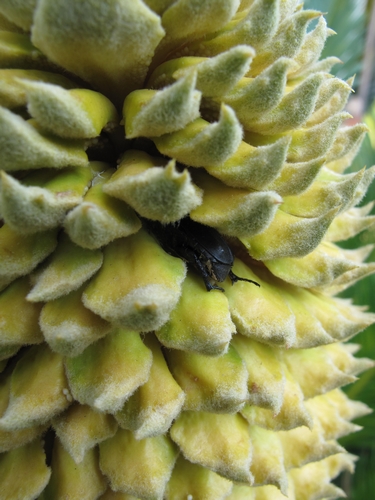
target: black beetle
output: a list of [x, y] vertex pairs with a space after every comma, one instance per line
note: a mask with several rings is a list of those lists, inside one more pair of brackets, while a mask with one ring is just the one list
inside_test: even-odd
[[175, 223], [163, 224], [159, 222], [141, 218], [145, 227], [158, 241], [164, 250], [170, 254], [180, 258], [193, 266], [202, 275], [207, 291], [214, 289], [225, 290], [213, 282], [223, 282], [228, 275], [231, 280], [232, 284], [239, 280], [249, 282], [254, 284], [260, 286], [258, 282], [236, 276], [231, 269], [234, 262], [234, 256], [228, 244], [218, 231], [211, 227], [195, 222], [189, 218], [185, 218]]

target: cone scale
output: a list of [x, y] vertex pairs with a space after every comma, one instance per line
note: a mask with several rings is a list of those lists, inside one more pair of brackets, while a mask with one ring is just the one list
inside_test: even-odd
[[[337, 59], [319, 60], [326, 38], [332, 34], [320, 12], [304, 9], [298, 0], [142, 0], [127, 1], [6, 0], [0, 6], [0, 499], [200, 500], [309, 500], [345, 496], [331, 481], [344, 470], [353, 471], [355, 459], [338, 444], [337, 439], [360, 428], [351, 421], [370, 412], [366, 405], [348, 400], [341, 388], [373, 364], [370, 360], [355, 358], [356, 344], [345, 343], [375, 320], [375, 316], [334, 295], [375, 270], [374, 264], [364, 262], [371, 249], [343, 250], [336, 244], [375, 224], [370, 207], [358, 207], [374, 175], [374, 169], [346, 174], [366, 131], [365, 125], [344, 126], [345, 107], [351, 86], [329, 74]], [[229, 245], [234, 256], [233, 273], [259, 285], [227, 278], [209, 293], [190, 256], [184, 260], [166, 252], [159, 241], [145, 230], [144, 219], [175, 225], [184, 216], [217, 230], [221, 239], [207, 265], [214, 268], [216, 252]]]

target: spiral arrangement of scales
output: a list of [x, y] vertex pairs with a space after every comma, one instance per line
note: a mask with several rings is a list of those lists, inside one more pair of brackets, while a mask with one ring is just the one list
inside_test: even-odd
[[[335, 295], [375, 269], [365, 261], [370, 249], [345, 250], [336, 244], [375, 224], [370, 205], [357, 207], [374, 175], [374, 168], [346, 174], [366, 131], [365, 125], [345, 126], [345, 106], [352, 85], [329, 74], [337, 58], [319, 59], [326, 38], [332, 34], [320, 12], [304, 9], [299, 0], [1, 0], [0, 5], [0, 369], [0, 499], [201, 500], [311, 500], [342, 497], [344, 493], [330, 481], [345, 469], [352, 470], [355, 459], [340, 446], [336, 439], [359, 428], [350, 421], [369, 412], [364, 404], [349, 400], [340, 388], [373, 363], [353, 356], [358, 346], [345, 342], [374, 321], [375, 316]], [[184, 230], [182, 254], [173, 255], [146, 226], [177, 227], [188, 219], [219, 238], [213, 245]], [[211, 289], [222, 248], [229, 249], [226, 274]], [[194, 239], [194, 253], [185, 252]]]

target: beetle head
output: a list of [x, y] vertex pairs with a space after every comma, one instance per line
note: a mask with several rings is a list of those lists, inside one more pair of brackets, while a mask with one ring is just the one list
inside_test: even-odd
[[228, 275], [229, 271], [230, 271], [232, 266], [227, 263], [223, 263], [219, 261], [215, 261], [209, 260], [206, 264], [210, 277], [216, 281], [221, 282], [225, 280]]

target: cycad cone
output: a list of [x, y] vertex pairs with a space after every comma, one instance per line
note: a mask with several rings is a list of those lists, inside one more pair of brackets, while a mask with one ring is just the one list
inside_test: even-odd
[[[329, 482], [343, 470], [352, 470], [354, 459], [335, 440], [359, 428], [350, 421], [368, 412], [366, 405], [348, 400], [339, 387], [355, 380], [354, 376], [372, 364], [352, 357], [357, 345], [342, 343], [374, 321], [374, 316], [333, 295], [375, 270], [373, 264], [362, 263], [371, 249], [343, 250], [336, 244], [374, 224], [370, 206], [356, 208], [373, 176], [373, 169], [345, 175], [365, 132], [365, 126], [342, 127], [347, 114], [343, 111], [351, 86], [328, 73], [338, 59], [318, 60], [325, 40], [331, 33], [319, 11], [304, 10], [298, 0], [3, 0], [0, 4], [0, 156], [1, 176], [0, 209], [3, 224], [0, 230], [0, 351], [1, 355], [0, 422], [0, 499], [124, 499], [213, 500], [223, 499], [300, 500], [343, 497], [343, 492]], [[180, 259], [168, 255], [142, 227], [138, 215], [167, 223], [189, 216], [194, 220], [213, 227], [226, 236], [236, 255], [234, 273], [260, 282], [260, 289], [246, 282], [224, 283], [225, 291], [206, 291], [203, 280]]]

